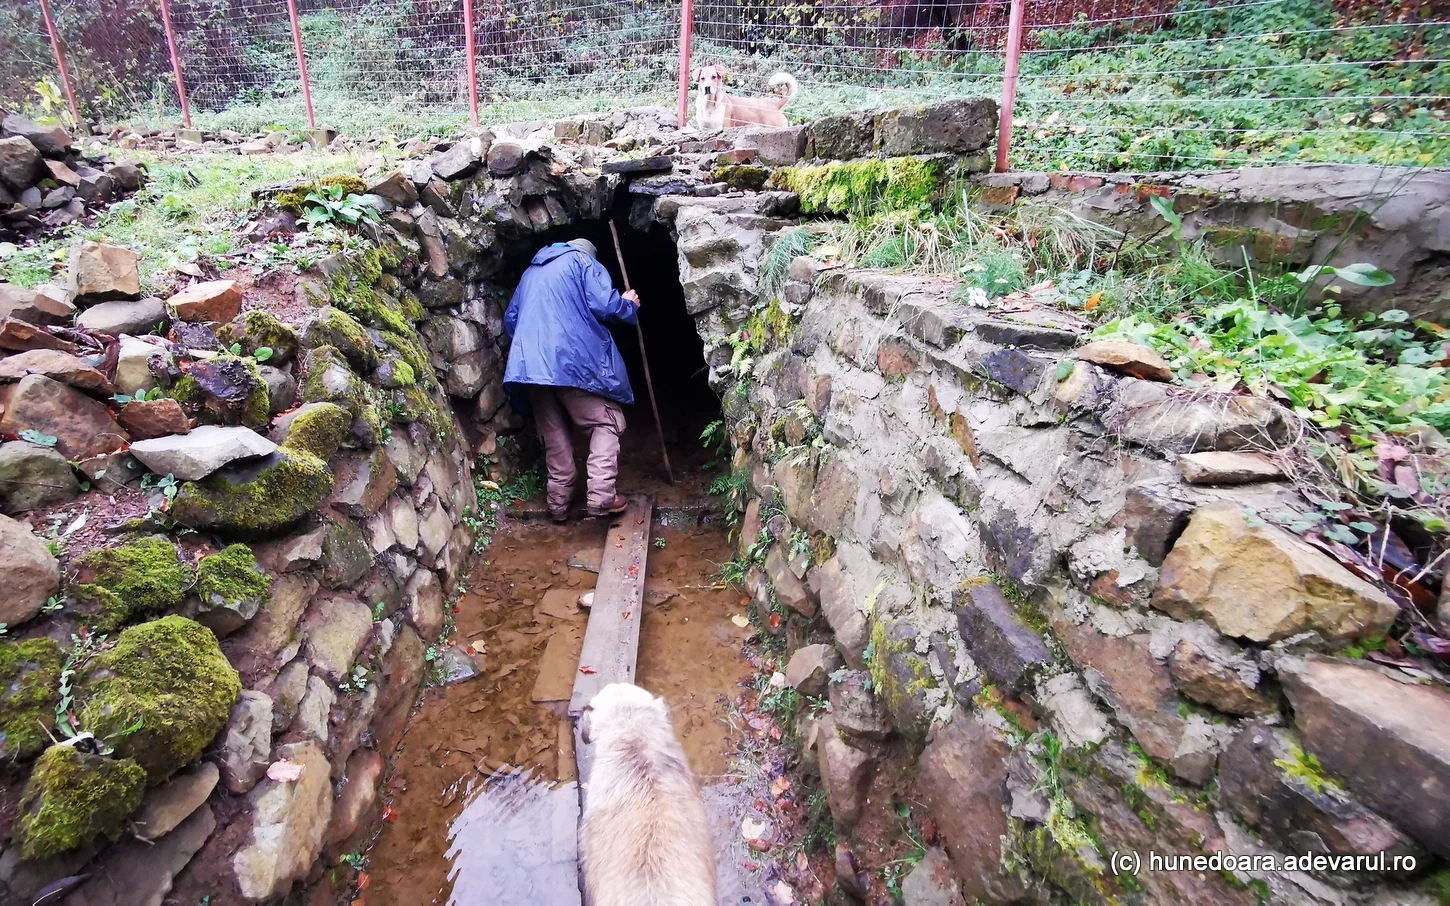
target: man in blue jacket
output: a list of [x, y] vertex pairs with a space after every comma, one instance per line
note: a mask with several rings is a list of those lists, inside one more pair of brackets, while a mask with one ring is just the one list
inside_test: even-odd
[[565, 521], [573, 495], [576, 476], [570, 421], [590, 433], [590, 451], [587, 461], [587, 511], [592, 517], [620, 512], [628, 505], [616, 491], [619, 438], [626, 425], [621, 406], [633, 402], [632, 389], [622, 358], [604, 322], [635, 324], [640, 300], [632, 290], [621, 295], [614, 290], [609, 272], [597, 261], [596, 246], [582, 238], [541, 248], [523, 275], [504, 316], [504, 330], [512, 339], [503, 385], [508, 393], [527, 395], [546, 454], [549, 510], [555, 522]]

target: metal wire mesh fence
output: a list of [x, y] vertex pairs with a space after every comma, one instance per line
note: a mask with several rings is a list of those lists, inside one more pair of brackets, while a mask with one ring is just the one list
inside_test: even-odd
[[[1012, 165], [1080, 169], [1178, 169], [1272, 161], [1359, 161], [1432, 165], [1450, 158], [1450, 10], [1414, 0], [1016, 0], [1022, 5]], [[672, 100], [680, 66], [680, 0], [447, 0], [297, 0], [297, 23], [318, 119], [353, 133], [374, 128], [446, 131], [466, 124], [471, 99], [466, 20], [472, 19], [476, 95], [487, 120], [519, 119]], [[719, 63], [731, 70], [736, 92], [757, 93], [775, 69], [791, 70], [803, 85], [792, 118], [965, 95], [1001, 95], [1012, 31], [1012, 0], [698, 0], [692, 10], [693, 64]], [[198, 126], [240, 130], [301, 126], [306, 116], [287, 0], [169, 0], [178, 60]], [[175, 122], [178, 100], [157, 0], [49, 0], [83, 113], [88, 119]], [[0, 0], [0, 24], [17, 45], [0, 56], [4, 103], [59, 114], [65, 107], [38, 0]]]

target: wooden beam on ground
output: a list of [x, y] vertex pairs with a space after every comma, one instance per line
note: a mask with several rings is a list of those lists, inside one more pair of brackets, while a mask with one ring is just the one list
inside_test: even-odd
[[[630, 497], [628, 509], [611, 523], [604, 544], [604, 551], [568, 712], [576, 726], [583, 709], [604, 686], [619, 682], [632, 683], [635, 677], [649, 538], [653, 511], [651, 498], [641, 495]], [[576, 754], [581, 782], [588, 782], [589, 749], [576, 737]]]

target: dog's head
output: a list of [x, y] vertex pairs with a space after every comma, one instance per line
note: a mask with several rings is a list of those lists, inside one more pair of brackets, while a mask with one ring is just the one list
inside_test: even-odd
[[613, 683], [602, 688], [582, 711], [579, 724], [581, 740], [586, 744], [592, 744], [601, 729], [621, 727], [647, 720], [652, 722], [662, 721], [664, 726], [669, 727], [670, 715], [669, 709], [664, 699], [653, 695], [641, 687], [627, 683]]
[[694, 72], [694, 79], [698, 90], [708, 101], [715, 101], [723, 94], [725, 83], [725, 72], [721, 67], [714, 65], [708, 65], [699, 68]]

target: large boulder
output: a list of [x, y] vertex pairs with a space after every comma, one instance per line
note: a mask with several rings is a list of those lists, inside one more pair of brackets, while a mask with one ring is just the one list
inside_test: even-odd
[[1257, 720], [1247, 725], [1225, 750], [1220, 761], [1220, 789], [1226, 804], [1280, 852], [1301, 854], [1366, 855], [1384, 852], [1388, 857], [1409, 856], [1424, 860], [1425, 853], [1392, 824], [1360, 804], [1332, 779], [1323, 773], [1287, 732]]
[[177, 547], [164, 538], [154, 536], [113, 548], [97, 548], [72, 562], [75, 570], [68, 587], [74, 610], [88, 614], [88, 623], [100, 631], [111, 632], [125, 625], [134, 618], [161, 615], [179, 609], [194, 578], [190, 565], [179, 562]]
[[70, 323], [75, 311], [64, 291], [55, 286], [44, 286], [37, 289], [27, 289], [8, 283], [0, 283], [0, 319], [13, 318], [39, 325], [65, 325]]
[[1281, 659], [1278, 670], [1306, 750], [1317, 757], [1324, 770], [1381, 815], [1390, 816], [1421, 844], [1442, 857], [1450, 856], [1450, 694], [1437, 687], [1405, 684], [1392, 679], [1374, 667], [1329, 659]]
[[108, 850], [93, 867], [92, 880], [64, 901], [65, 906], [162, 906], [172, 889], [174, 878], [184, 869], [215, 831], [217, 822], [212, 809], [204, 804], [166, 836], [154, 842], [137, 839], [127, 840]]
[[154, 473], [160, 475], [172, 475], [180, 481], [195, 481], [206, 477], [224, 466], [240, 460], [271, 455], [279, 449], [275, 443], [246, 427], [199, 426], [187, 433], [133, 442], [130, 448], [132, 455]]
[[18, 193], [31, 187], [40, 180], [45, 170], [41, 154], [31, 142], [22, 136], [13, 136], [0, 139], [0, 183]]
[[1262, 643], [1280, 640], [1311, 629], [1333, 642], [1345, 642], [1386, 631], [1399, 613], [1395, 604], [1384, 594], [1293, 534], [1269, 524], [1250, 525], [1239, 507], [1227, 502], [1198, 508], [1163, 563], [1152, 605], [1179, 619], [1202, 619], [1223, 634]]
[[138, 299], [98, 303], [84, 310], [75, 320], [78, 327], [116, 335], [129, 334], [146, 334], [158, 329], [164, 329], [171, 320], [162, 301], [155, 297], [146, 297]]
[[25, 138], [43, 155], [50, 157], [61, 157], [71, 148], [73, 141], [71, 135], [61, 126], [42, 126], [17, 113], [9, 113], [0, 124], [0, 130], [10, 136], [19, 136]]
[[1006, 808], [1010, 800], [1007, 784], [1009, 742], [1001, 732], [958, 710], [949, 724], [936, 727], [920, 759], [915, 792], [934, 818], [961, 883], [961, 893], [970, 901], [1011, 902], [1024, 891], [1014, 875], [1001, 871], [1003, 843], [1009, 832]]
[[1116, 400], [1103, 417], [1103, 424], [1124, 440], [1159, 450], [1178, 453], [1220, 450], [1249, 450], [1287, 441], [1287, 427], [1279, 408], [1271, 402], [1254, 396], [1192, 392], [1163, 383], [1130, 379], [1119, 384]]
[[100, 653], [84, 669], [77, 685], [76, 704], [88, 717], [88, 728], [98, 736], [111, 741], [120, 757], [134, 759], [145, 771], [150, 784], [158, 784], [200, 754], [224, 726], [241, 689], [240, 678], [219, 649], [215, 635], [200, 625], [181, 616], [168, 616], [121, 632], [114, 647]]
[[93, 394], [109, 394], [111, 385], [103, 373], [76, 356], [56, 350], [44, 349], [33, 349], [0, 360], [0, 383], [16, 382], [29, 374], [39, 374]]
[[33, 534], [30, 527], [0, 514], [0, 549], [5, 552], [0, 561], [0, 588], [4, 588], [4, 594], [0, 594], [0, 621], [14, 628], [33, 618], [60, 587], [60, 572], [59, 563], [45, 544]]
[[124, 819], [140, 805], [147, 780], [146, 771], [130, 758], [115, 758], [83, 753], [74, 746], [52, 745], [39, 759], [25, 786], [10, 834], [27, 860], [45, 859], [79, 847], [102, 835], [114, 841], [121, 835]]
[[66, 458], [51, 448], [21, 441], [0, 444], [0, 512], [14, 514], [45, 507], [73, 499], [80, 494], [79, 482]]
[[214, 530], [227, 535], [246, 538], [264, 537], [282, 531], [316, 510], [332, 491], [334, 479], [325, 462], [310, 454], [296, 449], [283, 448], [266, 456], [232, 463], [198, 481], [183, 483], [173, 503], [171, 514], [182, 524], [193, 528]]
[[195, 323], [209, 323], [230, 322], [240, 314], [243, 293], [233, 280], [218, 280], [194, 284], [185, 288], [167, 300], [167, 305], [178, 320]]
[[252, 823], [251, 832], [245, 843], [234, 855], [231, 862], [240, 894], [251, 901], [269, 901], [286, 893], [294, 883], [305, 878], [320, 852], [330, 820], [333, 801], [329, 762], [321, 747], [313, 740], [281, 746], [276, 758], [301, 768], [296, 780], [265, 779], [249, 794], [248, 801]]
[[20, 434], [24, 431], [34, 431], [41, 435], [55, 437], [55, 448], [70, 460], [79, 460], [113, 451], [125, 444], [129, 437], [104, 404], [67, 385], [38, 374], [30, 374], [17, 383], [0, 386], [0, 433]]
[[109, 300], [138, 298], [141, 292], [137, 254], [126, 248], [89, 241], [83, 241], [72, 248], [68, 276], [68, 288], [76, 304], [82, 307]]

